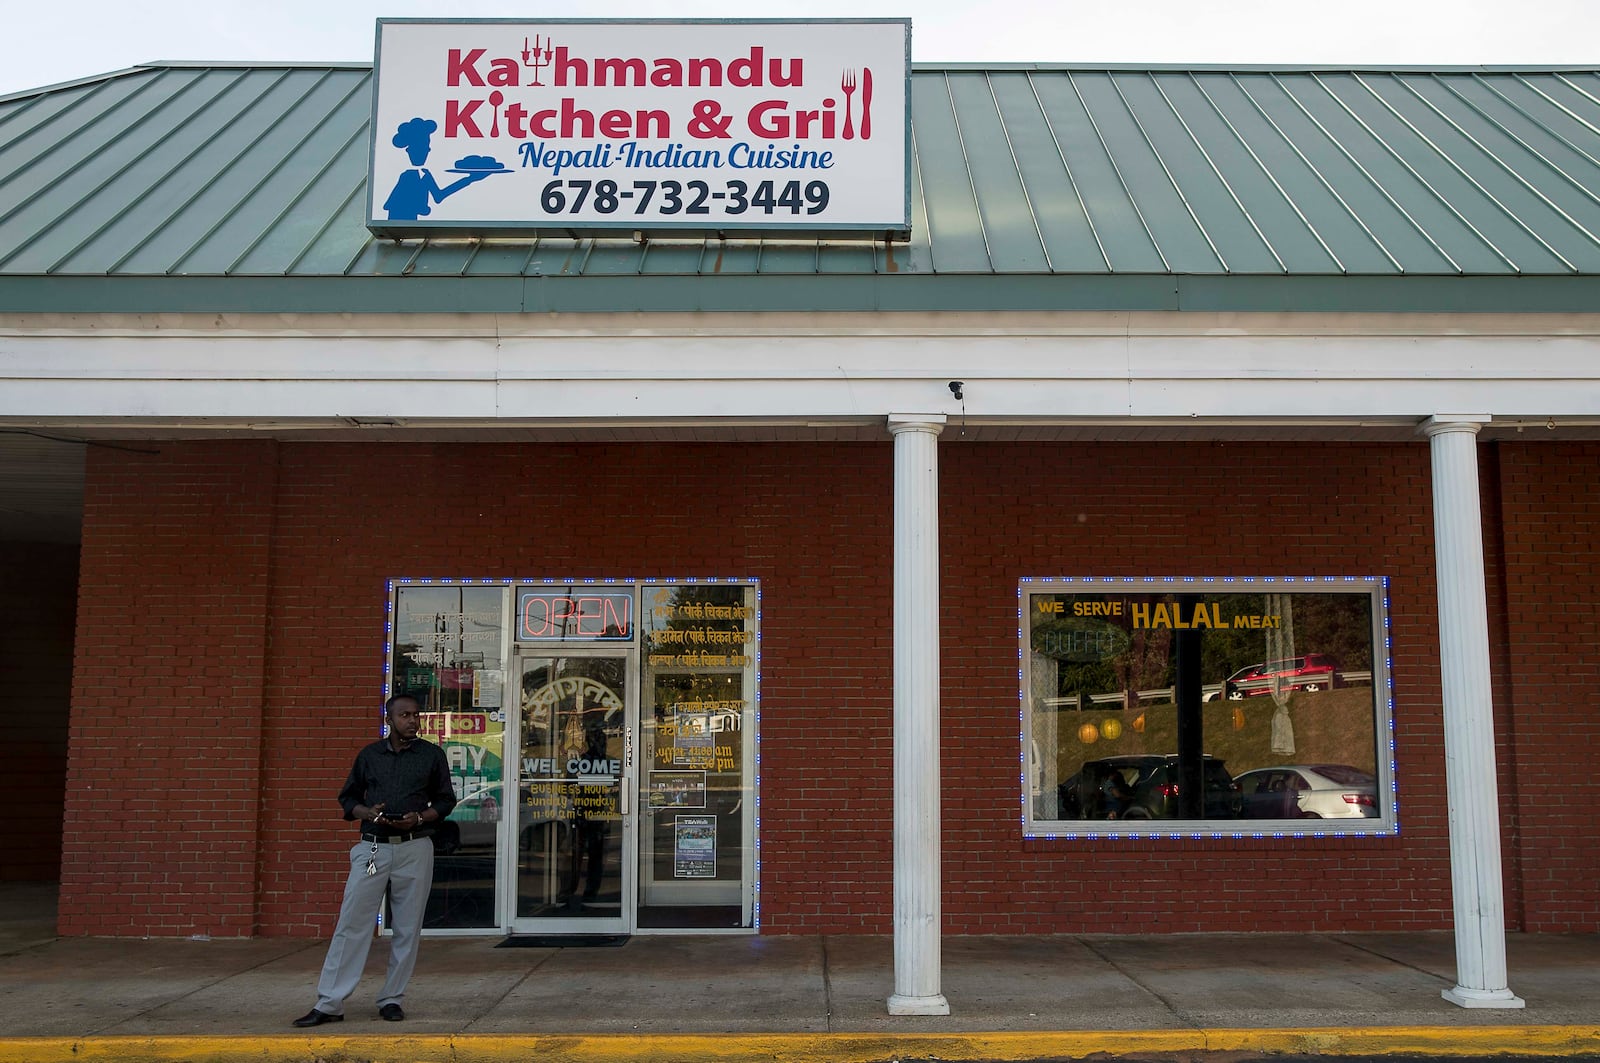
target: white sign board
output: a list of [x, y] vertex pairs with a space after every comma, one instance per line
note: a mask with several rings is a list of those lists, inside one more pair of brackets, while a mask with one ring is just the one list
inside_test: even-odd
[[462, 21], [385, 19], [378, 22], [368, 227], [384, 236], [623, 230], [653, 232], [754, 230], [770, 233], [861, 235], [909, 232], [909, 20], [767, 21]]

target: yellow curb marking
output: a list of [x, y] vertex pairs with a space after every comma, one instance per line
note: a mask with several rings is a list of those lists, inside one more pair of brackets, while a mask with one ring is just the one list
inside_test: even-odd
[[1238, 1052], [1355, 1055], [1571, 1056], [1600, 1054], [1600, 1026], [1420, 1026], [1275, 1030], [1205, 1029], [924, 1034], [528, 1035], [319, 1036], [296, 1035], [45, 1038], [0, 1038], [0, 1063], [308, 1063], [313, 1060], [391, 1063], [584, 1063], [860, 1063], [923, 1058], [1009, 1061], [1150, 1053]]

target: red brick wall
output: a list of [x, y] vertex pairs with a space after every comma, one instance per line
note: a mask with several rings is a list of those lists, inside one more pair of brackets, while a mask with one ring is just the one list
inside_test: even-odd
[[[1428, 444], [1402, 446], [1209, 444], [994, 445], [941, 443], [941, 550], [944, 561], [943, 631], [944, 807], [946, 925], [989, 933], [1434, 929], [1448, 924], [1451, 902], [1444, 786]], [[1019, 832], [1016, 584], [1023, 576], [1330, 575], [1389, 576], [1401, 837], [1340, 840], [1015, 840]]]
[[886, 866], [878, 856], [889, 844], [887, 764], [834, 766], [840, 743], [889, 755], [891, 645], [885, 621], [890, 573], [892, 473], [888, 446], [637, 446], [284, 446], [274, 566], [276, 587], [265, 745], [284, 754], [268, 758], [263, 790], [280, 814], [269, 817], [264, 840], [261, 923], [270, 933], [325, 934], [343, 884], [335, 855], [350, 836], [331, 800], [359, 744], [373, 737], [383, 681], [385, 580], [398, 576], [757, 577], [769, 603], [783, 602], [784, 622], [767, 629], [762, 653], [786, 679], [763, 687], [763, 748], [794, 751], [765, 760], [767, 792], [785, 795], [771, 803], [765, 857], [770, 882], [814, 877], [820, 854], [842, 855], [845, 865], [829, 872], [841, 886], [788, 898], [781, 889], [764, 894], [762, 914], [776, 925], [881, 928], [888, 897]]
[[[763, 928], [775, 932], [891, 930], [892, 444], [653, 445], [265, 444], [164, 445], [159, 456], [98, 450], [90, 459], [74, 722], [63, 933], [324, 934], [336, 906], [348, 833], [332, 800], [356, 747], [374, 735], [383, 681], [385, 580], [394, 576], [748, 576], [763, 580]], [[1204, 445], [972, 444], [949, 438], [941, 444], [945, 928], [951, 932], [1418, 929], [1448, 926], [1450, 901], [1427, 445]], [[1020, 576], [1179, 574], [1374, 574], [1390, 576], [1401, 837], [1323, 841], [1025, 841], [1018, 836], [1015, 584]], [[1517, 894], [1528, 924], [1595, 930], [1592, 888], [1555, 879]], [[1580, 654], [1596, 635], [1593, 609], [1566, 631], [1531, 623], [1507, 663]], [[108, 859], [94, 839], [105, 803], [163, 827]], [[1540, 482], [1593, 466], [1593, 452], [1532, 447]], [[1591, 562], [1594, 510], [1575, 488], [1534, 484], [1560, 520], [1588, 513]], [[1578, 822], [1593, 802], [1553, 809], [1526, 795], [1521, 822]], [[1596, 852], [1556, 838], [1547, 839], [1593, 879]], [[1595, 743], [1596, 724], [1573, 711], [1563, 744]], [[1526, 572], [1546, 565], [1507, 536]], [[1562, 752], [1554, 743], [1531, 757], [1540, 768]]]
[[0, 881], [53, 881], [59, 876], [62, 840], [61, 811], [66, 778], [68, 725], [79, 548], [72, 544], [5, 542], [0, 543], [0, 675], [5, 677], [7, 732], [9, 749], [6, 856], [0, 863]]
[[264, 811], [261, 792], [262, 714], [269, 697], [262, 680], [266, 660], [276, 445], [269, 441], [203, 445], [164, 444], [128, 451], [91, 448], [88, 457], [59, 920], [62, 934], [246, 936], [256, 932], [258, 838]]
[[1539, 442], [1494, 444], [1485, 449], [1486, 478], [1501, 518], [1493, 536], [1504, 559], [1504, 577], [1491, 586], [1491, 611], [1503, 617], [1503, 653], [1496, 654], [1496, 701], [1510, 711], [1501, 713], [1501, 803], [1511, 827], [1508, 865], [1514, 857], [1517, 890], [1508, 892], [1508, 911], [1527, 931], [1600, 931], [1600, 830], [1594, 813], [1600, 802], [1600, 598], [1600, 444], [1554, 444]]

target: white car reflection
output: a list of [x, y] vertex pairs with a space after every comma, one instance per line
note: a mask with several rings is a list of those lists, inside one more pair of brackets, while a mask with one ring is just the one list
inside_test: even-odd
[[436, 855], [450, 855], [463, 850], [493, 851], [497, 841], [501, 810], [503, 784], [498, 782], [472, 790], [461, 798], [452, 812], [435, 830], [434, 841]]
[[[492, 854], [497, 846], [500, 823], [504, 814], [503, 797], [504, 783], [496, 782], [472, 790], [459, 800], [454, 810], [434, 831], [435, 854], [445, 856], [456, 854]], [[526, 783], [521, 787], [518, 850], [528, 851], [546, 844], [540, 830], [553, 824], [557, 832], [557, 845], [564, 836], [569, 822], [583, 819], [582, 811], [574, 813], [570, 800], [534, 802], [532, 786]], [[582, 783], [584, 778], [604, 779], [608, 777], [575, 777], [562, 782]], [[567, 814], [550, 815], [552, 809], [563, 809]], [[535, 785], [549, 781], [536, 779]]]
[[1319, 764], [1315, 765], [1290, 765], [1246, 771], [1233, 780], [1242, 791], [1243, 815], [1247, 818], [1270, 819], [1315, 818], [1377, 818], [1380, 814], [1375, 777], [1369, 772], [1348, 765]]

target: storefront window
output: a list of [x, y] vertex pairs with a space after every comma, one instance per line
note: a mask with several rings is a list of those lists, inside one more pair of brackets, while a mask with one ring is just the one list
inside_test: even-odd
[[750, 927], [754, 919], [753, 898], [746, 885], [753, 880], [755, 827], [753, 754], [756, 714], [757, 607], [753, 585], [682, 585], [647, 588], [643, 593], [643, 692], [641, 805], [644, 818], [640, 854], [640, 926]]
[[499, 822], [504, 812], [503, 773], [505, 734], [503, 639], [504, 588], [404, 584], [396, 589], [393, 602], [392, 691], [416, 696], [422, 709], [422, 737], [441, 746], [447, 756], [459, 804], [450, 817], [436, 829], [434, 882], [423, 925], [430, 929], [493, 927], [497, 924], [495, 900]]
[[459, 804], [434, 831], [435, 872], [424, 925], [429, 932], [466, 934], [495, 928], [525, 933], [630, 932], [637, 929], [748, 931], [760, 925], [756, 883], [759, 588], [754, 582], [493, 581], [453, 583], [399, 580], [391, 584], [389, 631], [390, 691], [415, 695], [423, 710], [423, 734], [446, 752]]
[[1379, 579], [1285, 579], [1270, 580], [1029, 580], [1020, 585], [1024, 824], [1028, 835], [1135, 834], [1389, 833], [1395, 828], [1383, 585]]

